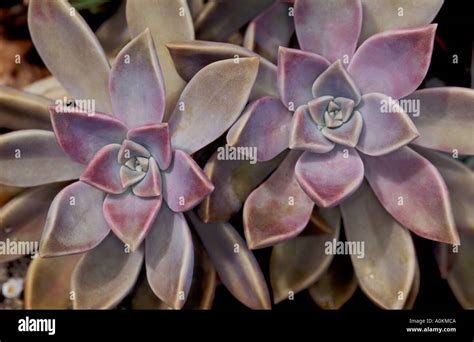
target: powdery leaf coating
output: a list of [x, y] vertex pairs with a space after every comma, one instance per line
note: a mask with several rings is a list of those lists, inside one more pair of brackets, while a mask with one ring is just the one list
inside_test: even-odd
[[301, 152], [291, 150], [284, 160], [272, 175], [263, 183], [249, 195], [244, 205], [243, 219], [244, 223], [244, 230], [248, 246], [253, 249], [266, 247], [291, 238], [299, 234], [306, 226], [309, 220], [314, 204], [313, 202], [301, 188], [296, 179], [295, 174], [295, 165], [301, 154]]
[[384, 309], [399, 309], [403, 308], [412, 284], [415, 274], [416, 255], [414, 245], [409, 232], [394, 220], [391, 216], [380, 204], [368, 185], [364, 182], [356, 193], [341, 205], [342, 214], [347, 241], [358, 243], [364, 243], [364, 258], [359, 258], [356, 254], [350, 255], [360, 287], [369, 298]]
[[194, 213], [190, 212], [187, 215], [200, 238], [214, 264], [220, 279], [230, 292], [242, 303], [252, 309], [270, 309], [271, 307], [269, 292], [263, 275], [259, 265], [254, 255], [246, 246], [245, 242], [234, 228], [228, 223], [203, 224]]

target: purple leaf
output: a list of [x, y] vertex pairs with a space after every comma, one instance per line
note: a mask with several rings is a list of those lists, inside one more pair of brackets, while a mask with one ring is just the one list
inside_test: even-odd
[[296, 180], [294, 171], [296, 163], [301, 154], [299, 151], [291, 151], [275, 172], [262, 184], [249, 195], [244, 205], [243, 217], [245, 234], [248, 246], [252, 249], [267, 247], [289, 239], [299, 234], [306, 226], [309, 220], [314, 205], [311, 200], [301, 188]]
[[432, 54], [436, 25], [429, 25], [421, 28], [405, 30], [390, 31], [377, 34], [366, 40], [356, 52], [350, 64], [348, 69], [362, 93], [378, 92], [397, 99], [404, 97], [416, 90], [423, 80], [428, 70]]
[[357, 149], [364, 153], [372, 156], [376, 156], [390, 153], [406, 145], [419, 136], [417, 129], [407, 114], [401, 107], [395, 108], [390, 108], [391, 99], [384, 95], [375, 93], [373, 93], [362, 96], [362, 100], [357, 110], [361, 113], [364, 120], [364, 126], [357, 145]]
[[176, 212], [180, 212], [187, 211], [193, 208], [203, 200], [208, 195], [214, 190], [214, 187], [207, 177], [192, 158], [182, 151], [176, 150], [173, 154], [173, 159], [171, 165], [167, 170], [162, 172], [163, 188], [163, 196], [170, 209]]
[[149, 159], [148, 169], [146, 174], [144, 178], [138, 184], [133, 187], [133, 193], [138, 196], [143, 197], [153, 197], [161, 195], [161, 177], [160, 172], [156, 161], [152, 158]]
[[132, 129], [127, 133], [127, 138], [144, 146], [152, 155], [160, 167], [160, 168], [164, 170], [168, 168], [171, 162], [172, 156], [171, 149], [171, 145], [168, 127], [167, 123], [161, 123], [163, 124], [150, 125]]
[[459, 244], [459, 237], [456, 230], [447, 187], [442, 177], [434, 166], [427, 160], [409, 148], [404, 147], [387, 155], [376, 157], [363, 156], [367, 179], [379, 200], [385, 208], [398, 222], [418, 235], [433, 240], [448, 243]]
[[51, 204], [46, 221], [40, 245], [40, 255], [43, 257], [58, 256], [85, 252], [96, 247], [109, 233], [110, 229], [104, 218], [102, 210], [102, 204], [104, 200], [105, 194], [91, 186], [81, 182], [75, 182], [65, 188], [56, 196]]
[[160, 209], [162, 202], [162, 197], [143, 198], [134, 195], [130, 189], [122, 194], [117, 195], [111, 194], [107, 195], [103, 204], [103, 210], [104, 216], [108, 224], [117, 237], [130, 247], [131, 251], [136, 251], [147, 234], [153, 223]]
[[149, 30], [145, 30], [124, 47], [117, 56], [111, 71], [109, 85], [112, 104], [115, 116], [126, 124], [131, 128], [138, 127], [149, 124], [161, 123], [165, 109], [165, 88], [160, 66], [153, 41]]
[[299, 159], [295, 168], [295, 175], [298, 182], [301, 187], [312, 200], [320, 207], [331, 207], [338, 204], [357, 190], [363, 179], [364, 175], [364, 166], [356, 150], [337, 145], [331, 152], [323, 154], [317, 154], [309, 152], [305, 152]]
[[354, 111], [351, 118], [341, 126], [336, 128], [324, 127], [321, 131], [324, 136], [334, 142], [343, 145], [351, 147], [355, 147], [357, 145], [364, 123], [362, 116], [359, 111]]
[[291, 119], [291, 113], [284, 107], [279, 99], [272, 97], [264, 97], [250, 104], [236, 123], [232, 126], [227, 135], [227, 141], [229, 145], [240, 147], [245, 147], [256, 148], [256, 156], [258, 161], [266, 161], [272, 159], [284, 150], [288, 148], [289, 134]]

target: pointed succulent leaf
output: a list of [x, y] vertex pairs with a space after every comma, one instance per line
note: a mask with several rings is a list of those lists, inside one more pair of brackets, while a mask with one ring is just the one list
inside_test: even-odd
[[256, 148], [256, 157], [258, 161], [266, 161], [274, 158], [283, 151], [288, 148], [289, 134], [291, 119], [291, 113], [284, 107], [279, 99], [274, 97], [264, 97], [250, 104], [236, 123], [232, 126], [227, 135], [227, 141], [230, 146]]
[[474, 270], [474, 235], [470, 232], [463, 232], [461, 236], [461, 244], [455, 258], [455, 261], [452, 269], [448, 277], [448, 283], [461, 306], [465, 309], [474, 309], [474, 278], [473, 274]]
[[338, 60], [326, 69], [315, 81], [312, 87], [312, 93], [314, 98], [318, 98], [322, 96], [327, 96], [340, 97], [353, 100], [355, 106], [360, 102], [361, 95], [356, 84], [347, 71], [342, 62]]
[[433, 240], [447, 243], [458, 244], [459, 238], [455, 225], [447, 187], [438, 170], [426, 159], [406, 146], [387, 155], [376, 157], [363, 156], [366, 177], [380, 202], [391, 215], [404, 226], [420, 236]]
[[182, 212], [192, 209], [214, 190], [214, 187], [207, 177], [194, 160], [188, 155], [182, 151], [176, 150], [173, 154], [173, 159], [171, 165], [167, 170], [162, 172], [163, 190], [163, 196], [170, 209], [176, 212]]
[[474, 154], [473, 134], [474, 130], [473, 116], [474, 98], [474, 90], [472, 89], [453, 87], [442, 87], [438, 88], [425, 89], [417, 91], [407, 97], [406, 99], [419, 104], [419, 113], [413, 116], [413, 120], [420, 133], [420, 137], [413, 142], [414, 144], [441, 151], [452, 153], [456, 150], [460, 154]]
[[328, 310], [338, 310], [352, 297], [358, 286], [357, 278], [355, 276], [350, 257], [343, 255], [336, 255], [333, 259], [329, 267], [313, 285], [308, 289], [311, 297], [321, 308]]
[[21, 130], [0, 135], [0, 183], [8, 185], [23, 187], [33, 186], [62, 181], [77, 179], [83, 170], [83, 165], [72, 161], [64, 152], [58, 144], [54, 133], [49, 131], [39, 130]]
[[49, 310], [56, 309], [63, 310], [72, 308], [71, 295], [71, 276], [76, 266], [82, 255], [74, 255], [70, 256], [66, 256], [50, 258], [35, 258], [29, 265], [25, 281], [24, 299], [25, 301], [25, 309], [32, 310]]
[[36, 95], [26, 92], [3, 86], [0, 86], [0, 127], [13, 130], [22, 129], [39, 129], [52, 130], [48, 108], [51, 102], [52, 101], [42, 96]]
[[354, 111], [350, 120], [339, 127], [335, 128], [324, 127], [321, 132], [325, 137], [336, 143], [347, 146], [351, 147], [355, 147], [358, 143], [364, 124], [364, 121], [359, 111]]
[[171, 162], [172, 156], [171, 145], [168, 126], [165, 122], [161, 124], [149, 125], [129, 130], [127, 134], [127, 138], [145, 147], [151, 154], [162, 170], [164, 170], [168, 168]]
[[310, 218], [314, 204], [311, 200], [301, 188], [295, 177], [295, 165], [302, 152], [291, 151], [273, 174], [262, 184], [249, 195], [244, 205], [243, 217], [245, 234], [248, 246], [252, 249], [270, 246], [289, 239], [299, 234], [306, 226]]
[[392, 109], [389, 105], [391, 102], [389, 97], [381, 94], [371, 93], [362, 96], [362, 100], [357, 110], [363, 115], [364, 123], [357, 147], [361, 152], [372, 156], [376, 156], [390, 153], [409, 143], [419, 136], [417, 129], [408, 115], [400, 106]]
[[[231, 224], [227, 223], [222, 223], [206, 224], [200, 221], [198, 217], [191, 211], [187, 215], [200, 238], [215, 266], [220, 279], [230, 292], [242, 303], [252, 309], [271, 309], [269, 292], [263, 274], [257, 261], [254, 255], [246, 246], [245, 242]], [[238, 248], [238, 253], [235, 252], [235, 248]]]
[[195, 23], [196, 33], [198, 38], [203, 40], [218, 41], [225, 41], [234, 33], [255, 17], [268, 6], [272, 4], [273, 0], [241, 0], [237, 2], [231, 1], [220, 1], [212, 0], [207, 3], [196, 19]]
[[179, 102], [172, 115], [169, 122], [172, 146], [191, 154], [218, 138], [232, 125], [241, 113], [247, 103], [250, 92], [256, 78], [259, 62], [259, 58], [241, 58], [237, 64], [232, 60], [227, 60], [215, 62], [205, 67], [195, 75], [182, 92]]
[[165, 205], [163, 205], [146, 239], [145, 246], [145, 257], [147, 278], [150, 285], [156, 295], [167, 304], [174, 309], [181, 309], [185, 303], [187, 297], [191, 286], [193, 272], [194, 254], [192, 237], [186, 219], [182, 213], [174, 213]]
[[430, 161], [438, 170], [446, 183], [449, 193], [450, 200], [452, 207], [455, 222], [458, 229], [474, 232], [474, 212], [472, 209], [474, 206], [474, 172], [460, 162], [447, 155], [424, 148], [416, 147], [413, 149]]
[[379, 0], [375, 1], [369, 0], [361, 0], [362, 4], [363, 12], [362, 30], [360, 35], [359, 42], [361, 43], [369, 37], [377, 33], [390, 30], [416, 28], [430, 24], [442, 6], [444, 0], [401, 0], [397, 1], [387, 0]]
[[274, 63], [276, 63], [279, 46], [288, 46], [291, 38], [295, 30], [294, 28], [293, 17], [289, 15], [289, 11], [290, 5], [285, 3], [275, 2], [264, 10], [261, 14], [251, 21], [246, 30], [243, 46], [257, 53]]
[[[5, 242], [8, 240], [15, 241], [31, 241], [38, 242], [41, 236], [51, 202], [60, 189], [62, 188], [63, 184], [57, 183], [26, 190], [15, 197], [0, 209], [0, 241]], [[0, 262], [7, 262], [22, 257], [21, 253], [10, 254], [3, 252], [0, 256]]]
[[145, 176], [138, 184], [134, 186], [132, 191], [136, 196], [145, 197], [153, 197], [161, 195], [161, 177], [160, 172], [158, 166], [156, 162], [152, 157], [149, 160], [148, 168], [147, 172]]
[[334, 0], [330, 1], [322, 0], [295, 0], [295, 26], [299, 44], [303, 50], [316, 53], [327, 58], [332, 62], [342, 59], [346, 56], [351, 57], [355, 50], [358, 40], [361, 28], [362, 20], [362, 7], [360, 1], [346, 0]]
[[51, 204], [45, 223], [40, 245], [40, 255], [44, 257], [59, 256], [78, 253], [82, 253], [94, 248], [109, 234], [110, 229], [105, 220], [102, 211], [102, 205], [105, 195], [102, 191], [98, 190], [91, 186], [82, 182], [76, 182], [66, 187], [56, 196]]
[[284, 157], [284, 153], [267, 162], [258, 162], [252, 165], [249, 161], [239, 160], [221, 160], [219, 157], [219, 152], [215, 152], [206, 165], [204, 171], [208, 178], [215, 187], [215, 190], [208, 196], [203, 201], [199, 208], [199, 216], [205, 223], [214, 222], [223, 222], [227, 221], [236, 213], [240, 210], [245, 200], [252, 190], [260, 184], [280, 163]]
[[363, 94], [374, 92], [378, 92], [397, 99], [404, 97], [416, 90], [423, 80], [428, 70], [432, 54], [436, 25], [429, 25], [424, 27], [414, 29], [390, 31], [377, 34], [369, 38], [362, 44], [354, 55], [348, 69], [354, 80]]
[[127, 26], [126, 11], [126, 0], [120, 4], [120, 5], [116, 12], [103, 22], [95, 32], [96, 35], [101, 45], [108, 56], [116, 56], [118, 52], [128, 41], [130, 37], [129, 31]]
[[115, 116], [129, 127], [133, 128], [161, 122], [165, 111], [165, 92], [163, 79], [160, 64], [158, 60], [153, 41], [149, 30], [145, 30], [122, 49], [117, 56], [111, 71], [109, 85], [111, 99]]
[[114, 143], [121, 144], [126, 135], [127, 127], [120, 121], [112, 117], [99, 113], [94, 113], [91, 115], [81, 112], [68, 113], [58, 112], [54, 107], [50, 107], [51, 119], [58, 143], [64, 151], [68, 154], [70, 158], [80, 163], [86, 164], [90, 161], [97, 151], [106, 145]]
[[166, 44], [171, 41], [182, 40], [193, 40], [194, 36], [193, 21], [186, 0], [144, 0], [140, 1], [127, 1], [126, 13], [129, 30], [133, 37], [140, 35], [145, 29], [149, 29], [155, 45], [164, 80], [166, 92], [166, 119], [172, 111], [185, 85], [184, 81], [178, 74], [174, 66], [173, 61], [167, 48]]
[[320, 207], [331, 207], [340, 203], [357, 189], [363, 180], [364, 176], [364, 166], [356, 150], [348, 147], [337, 145], [332, 151], [324, 154], [317, 154], [309, 152], [305, 152], [299, 159], [295, 167], [295, 175], [298, 183], [308, 196]]
[[110, 68], [107, 58], [98, 40], [81, 15], [65, 0], [51, 1], [31, 0], [29, 4], [28, 23], [32, 40], [43, 61], [51, 72], [61, 83], [70, 95], [76, 99], [94, 100], [97, 110], [106, 113], [112, 113], [108, 89], [108, 83]]
[[295, 110], [298, 106], [308, 103], [313, 97], [311, 88], [316, 79], [330, 66], [329, 62], [324, 58], [318, 55], [300, 50], [280, 47], [278, 51], [278, 86], [281, 100], [286, 107]]
[[120, 169], [120, 165], [118, 161], [118, 157], [121, 146], [117, 144], [109, 144], [100, 149], [90, 161], [88, 165], [80, 177], [80, 180], [105, 192], [116, 194], [122, 193], [125, 189], [122, 184]]
[[160, 209], [162, 202], [162, 197], [138, 197], [129, 189], [123, 193], [116, 195], [112, 194], [108, 194], [105, 199], [103, 205], [103, 211], [105, 219], [110, 227], [117, 237], [130, 247], [131, 251], [136, 251], [147, 234], [153, 223]]
[[249, 57], [260, 57], [260, 63], [258, 73], [250, 95], [250, 101], [255, 100], [263, 96], [278, 96], [278, 90], [276, 85], [277, 79], [277, 67], [269, 61], [255, 53], [245, 48], [232, 44], [201, 41], [191, 41], [187, 42], [174, 42], [167, 44], [178, 72], [187, 82], [200, 70], [209, 64], [220, 60], [234, 58], [237, 56], [240, 58]]
[[[331, 262], [333, 255], [327, 254], [325, 246], [328, 241], [332, 243], [333, 239], [338, 240], [340, 228], [340, 217], [339, 208], [321, 211], [321, 213], [333, 230], [329, 233], [299, 236], [295, 238], [277, 245], [273, 247], [270, 262], [270, 276], [273, 292], [274, 302], [278, 303], [288, 298], [291, 293], [295, 294], [307, 288], [317, 280], [327, 268]], [[313, 225], [310, 221], [309, 225]]]
[[118, 304], [130, 291], [135, 284], [141, 269], [143, 261], [143, 247], [132, 253], [114, 234], [109, 234], [109, 236], [98, 246], [86, 254], [82, 257], [73, 273], [71, 281], [72, 286], [72, 290], [75, 294], [75, 299], [72, 304], [75, 309], [105, 309], [112, 308]]
[[307, 151], [314, 153], [325, 153], [330, 151], [334, 148], [335, 144], [324, 136], [321, 132], [318, 126], [314, 121], [309, 111], [312, 107], [304, 106], [299, 106], [293, 116], [292, 121], [292, 125], [290, 133], [289, 147], [290, 149]]
[[365, 181], [356, 193], [341, 205], [342, 214], [347, 241], [357, 245], [362, 243], [364, 247], [363, 254], [352, 254], [351, 257], [355, 272], [361, 288], [370, 299], [383, 308], [390, 309], [399, 309], [403, 307], [410, 290], [415, 274], [416, 256], [413, 242], [409, 232], [398, 223], [380, 204], [368, 185]]

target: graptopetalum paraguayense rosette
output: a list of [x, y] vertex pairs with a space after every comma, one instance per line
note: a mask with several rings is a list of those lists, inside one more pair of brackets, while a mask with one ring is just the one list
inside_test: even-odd
[[[136, 281], [145, 255], [148, 281], [153, 290], [168, 306], [179, 308], [183, 306], [190, 287], [193, 264], [193, 245], [190, 231], [182, 212], [190, 209], [211, 192], [213, 187], [189, 155], [213, 141], [231, 125], [246, 103], [258, 69], [258, 59], [254, 58], [216, 62], [199, 72], [180, 94], [179, 106], [172, 108], [168, 122], [161, 123], [168, 100], [158, 58], [149, 30], [142, 31], [120, 52], [111, 69], [101, 47], [81, 17], [64, 1], [41, 2], [33, 0], [30, 4], [29, 23], [32, 38], [44, 62], [73, 98], [94, 100], [97, 111], [86, 113], [79, 110], [62, 110], [55, 106], [50, 107], [54, 133], [38, 130], [17, 131], [3, 136], [1, 144], [3, 166], [2, 183], [28, 186], [80, 177], [80, 181], [67, 186], [55, 199], [49, 211], [40, 251], [44, 257], [87, 252], [78, 263], [65, 261], [54, 264], [69, 269], [75, 266], [72, 283], [75, 307], [111, 307], [127, 294]], [[219, 224], [215, 234], [209, 234], [216, 226], [207, 226], [191, 218], [204, 246], [220, 245], [211, 252], [222, 281], [246, 305], [256, 308], [269, 307], [268, 292], [258, 265], [230, 224]], [[236, 287], [232, 279], [237, 271], [246, 274], [245, 285], [253, 288]], [[240, 256], [230, 254], [235, 243], [242, 244]], [[178, 16], [188, 25], [185, 29], [192, 31], [190, 16], [186, 11], [187, 17]], [[24, 157], [16, 159], [12, 155], [13, 147], [22, 151]], [[38, 176], [26, 166], [42, 171]], [[158, 51], [164, 50], [160, 39]], [[65, 159], [62, 149], [71, 157]], [[173, 3], [187, 7], [185, 2]], [[146, 238], [145, 248], [141, 243]]]
[[[455, 154], [472, 154], [472, 107], [474, 96], [471, 90], [459, 88], [440, 88], [415, 91], [423, 80], [429, 64], [436, 25], [428, 25], [443, 2], [424, 2], [428, 10], [412, 10], [415, 2], [405, 1], [407, 16], [399, 20], [383, 20], [397, 15], [398, 6], [380, 7], [368, 1], [352, 1], [304, 1], [296, 0], [294, 4], [296, 33], [300, 47], [307, 51], [280, 48], [278, 71], [279, 98], [266, 97], [251, 103], [236, 126], [232, 128], [228, 136], [229, 143], [242, 146], [257, 146], [259, 160], [270, 160], [288, 147], [294, 148], [274, 174], [249, 196], [244, 207], [244, 223], [248, 243], [254, 248], [275, 244], [300, 234], [312, 216], [314, 202], [321, 206], [333, 206], [341, 203], [347, 239], [351, 241], [366, 241], [366, 259], [352, 258], [359, 284], [374, 302], [385, 308], [403, 308], [412, 287], [416, 287], [417, 272], [416, 258], [410, 236], [400, 224], [424, 237], [453, 244], [459, 244], [455, 223], [461, 228], [461, 222], [472, 222], [468, 211], [455, 209], [453, 215], [446, 185], [438, 170], [429, 162], [426, 153], [405, 147], [409, 143]], [[336, 230], [324, 238], [303, 236], [275, 247], [271, 265], [272, 282], [276, 302], [313, 284], [325, 270], [332, 257], [318, 252], [324, 247], [323, 242], [339, 236]], [[221, 196], [207, 201], [201, 213], [204, 219], [227, 218], [229, 211], [218, 203], [232, 203], [234, 212], [241, 199], [238, 188], [248, 189], [253, 186], [244, 177], [240, 178], [243, 184], [220, 181], [220, 176], [232, 181], [232, 173], [225, 164], [212, 159], [209, 174], [224, 189], [217, 191]], [[203, 56], [197, 63], [212, 59], [230, 46], [191, 42], [170, 44], [171, 50], [179, 70], [188, 71], [192, 62], [185, 57], [192, 51]], [[387, 108], [384, 104], [397, 99], [420, 101], [420, 115], [405, 112], [401, 107]], [[450, 188], [451, 196], [457, 195], [469, 202], [465, 192]], [[463, 172], [466, 184], [472, 184], [472, 174]], [[372, 189], [365, 184], [352, 197], [365, 176]], [[383, 206], [370, 203], [370, 198], [378, 199]], [[450, 160], [451, 169], [457, 167], [456, 161]], [[392, 8], [391, 15], [383, 12]], [[370, 233], [376, 229], [380, 235]]]

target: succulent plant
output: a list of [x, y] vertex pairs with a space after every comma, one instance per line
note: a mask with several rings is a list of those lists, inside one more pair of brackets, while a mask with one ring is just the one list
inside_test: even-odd
[[[54, 262], [36, 261], [27, 282], [27, 294], [32, 295], [36, 286], [41, 295], [41, 274], [56, 269], [56, 281], [61, 290], [60, 303], [69, 291], [66, 274], [72, 275], [73, 307], [111, 307], [120, 301], [136, 283], [145, 254], [148, 281], [153, 292], [170, 307], [182, 308], [191, 286], [194, 254], [192, 236], [183, 212], [190, 210], [212, 191], [213, 187], [190, 155], [222, 135], [244, 108], [257, 74], [259, 61], [255, 58], [231, 59], [214, 63], [203, 69], [187, 84], [174, 78], [176, 73], [164, 46], [166, 35], [152, 37], [153, 29], [141, 29], [149, 14], [146, 7], [139, 10], [130, 1], [127, 9], [133, 38], [120, 52], [111, 68], [97, 39], [83, 20], [66, 1], [43, 2], [31, 0], [29, 10], [29, 26], [33, 41], [47, 67], [66, 90], [72, 101], [57, 101], [49, 107], [53, 132], [38, 129], [21, 130], [1, 135], [0, 144], [2, 173], [0, 182], [12, 186], [31, 186], [80, 179], [59, 192], [51, 204], [41, 242], [40, 255], [47, 257], [84, 253], [80, 258], [60, 257]], [[236, 297], [250, 307], [269, 307], [268, 291], [256, 260], [230, 224], [224, 224], [213, 234], [209, 234], [215, 227], [204, 224], [191, 215], [190, 220], [214, 263], [222, 281]], [[178, 31], [193, 35], [192, 21], [185, 1], [148, 1], [152, 5], [167, 3], [169, 12], [160, 12], [163, 8], [151, 9], [154, 13], [180, 27]], [[18, 92], [5, 101], [17, 112], [24, 93]], [[234, 272], [241, 272], [249, 277], [237, 286]], [[95, 108], [86, 112], [80, 104], [90, 100]], [[236, 244], [241, 246], [237, 254], [233, 252]], [[186, 15], [178, 15], [182, 5]], [[27, 306], [32, 307], [32, 301], [27, 299]]]

